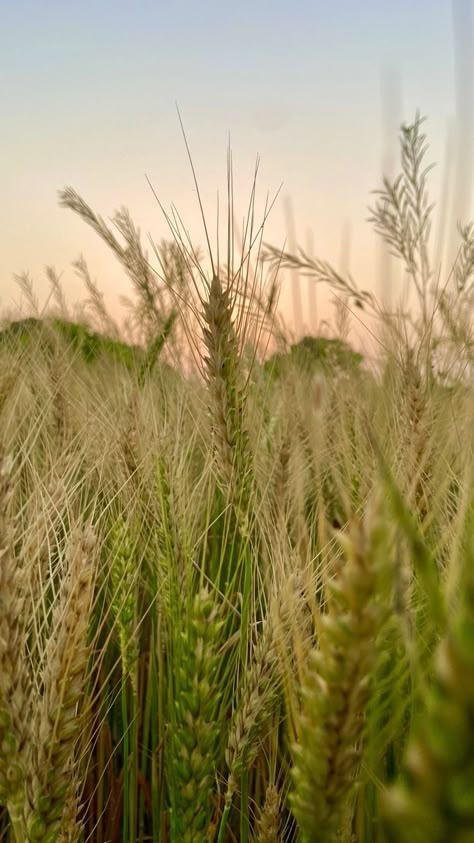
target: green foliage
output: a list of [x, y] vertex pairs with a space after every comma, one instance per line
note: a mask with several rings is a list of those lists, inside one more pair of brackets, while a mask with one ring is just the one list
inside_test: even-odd
[[27, 348], [39, 341], [44, 351], [52, 355], [57, 345], [57, 340], [61, 339], [67, 348], [78, 354], [87, 363], [104, 362], [108, 359], [114, 362], [122, 364], [130, 369], [134, 368], [143, 356], [143, 351], [138, 347], [133, 347], [124, 342], [96, 333], [83, 323], [68, 322], [62, 319], [44, 319], [29, 318], [11, 322], [0, 331], [0, 343], [15, 350], [16, 344], [23, 348]]
[[290, 350], [284, 354], [280, 352], [271, 356], [264, 364], [264, 370], [274, 378], [280, 378], [285, 372], [289, 373], [294, 370], [311, 374], [321, 371], [327, 374], [334, 374], [339, 371], [356, 372], [359, 368], [363, 359], [362, 355], [352, 350], [349, 345], [342, 340], [319, 337], [305, 336], [302, 340], [290, 346]]

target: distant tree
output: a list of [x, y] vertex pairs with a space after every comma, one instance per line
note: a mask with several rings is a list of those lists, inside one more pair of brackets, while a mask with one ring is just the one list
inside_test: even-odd
[[328, 373], [334, 373], [342, 371], [353, 371], [359, 368], [363, 359], [362, 355], [352, 349], [347, 343], [339, 339], [330, 339], [322, 337], [305, 336], [302, 340], [290, 346], [288, 352], [284, 353], [279, 352], [273, 355], [265, 362], [264, 367], [266, 372], [277, 378], [286, 370], [293, 367], [310, 374], [321, 369]]
[[32, 342], [37, 342], [40, 337], [42, 350], [48, 354], [53, 354], [55, 347], [55, 337], [61, 338], [68, 346], [88, 363], [108, 357], [130, 368], [139, 364], [144, 356], [144, 352], [141, 348], [131, 346], [121, 341], [104, 336], [90, 329], [86, 324], [66, 321], [58, 318], [44, 320], [31, 317], [11, 322], [4, 326], [0, 333], [0, 343], [16, 344], [27, 346]]

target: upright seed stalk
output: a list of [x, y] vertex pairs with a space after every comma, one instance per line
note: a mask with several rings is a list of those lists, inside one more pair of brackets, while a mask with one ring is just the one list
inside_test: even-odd
[[251, 462], [247, 432], [244, 425], [244, 392], [240, 383], [240, 364], [239, 343], [233, 322], [233, 305], [230, 287], [224, 289], [218, 275], [214, 275], [211, 282], [207, 301], [203, 301], [204, 335], [206, 354], [204, 360], [206, 377], [211, 403], [210, 409], [213, 426], [217, 470], [221, 483], [231, 499], [240, 527], [246, 536], [248, 532], [248, 508], [250, 492]]

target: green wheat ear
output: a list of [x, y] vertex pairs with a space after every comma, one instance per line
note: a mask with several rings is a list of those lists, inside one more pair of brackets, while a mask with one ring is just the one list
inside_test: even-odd
[[368, 525], [353, 521], [349, 535], [339, 536], [346, 560], [337, 579], [328, 584], [328, 611], [321, 618], [319, 644], [310, 654], [307, 674], [302, 689], [302, 704], [299, 728], [299, 740], [292, 748], [294, 763], [292, 774], [294, 788], [290, 799], [293, 812], [300, 828], [302, 841], [328, 843], [350, 825], [354, 793], [365, 748], [366, 713], [372, 690], [373, 675], [377, 652], [377, 638], [386, 615], [379, 575], [386, 565], [386, 531], [378, 512]]
[[464, 575], [459, 606], [447, 634], [439, 646], [435, 663], [435, 674], [427, 695], [426, 713], [410, 743], [406, 754], [404, 775], [401, 781], [387, 792], [385, 800], [385, 813], [388, 838], [395, 843], [467, 843], [474, 840], [474, 559], [474, 506], [471, 513], [465, 538]]
[[223, 625], [221, 608], [216, 595], [210, 593], [207, 588], [202, 588], [194, 597], [176, 648], [175, 695], [167, 757], [171, 807], [171, 840], [184, 843], [203, 843], [212, 813], [210, 799], [213, 788], [216, 762], [223, 724], [220, 719], [219, 710], [222, 691], [219, 682], [221, 635]]

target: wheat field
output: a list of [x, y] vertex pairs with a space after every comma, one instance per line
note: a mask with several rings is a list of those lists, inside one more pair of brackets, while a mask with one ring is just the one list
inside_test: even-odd
[[[53, 297], [48, 313], [41, 312], [28, 276], [17, 279], [29, 304], [29, 318], [5, 319], [0, 336], [0, 840], [10, 843], [287, 843], [473, 843], [474, 834], [474, 419], [472, 311], [474, 292], [474, 228], [460, 225], [459, 253], [448, 276], [440, 279], [430, 260], [431, 206], [427, 194], [426, 143], [420, 118], [401, 129], [401, 175], [378, 190], [370, 219], [402, 264], [417, 302], [410, 313], [384, 310], [377, 299], [323, 261], [269, 247], [254, 216], [254, 190], [241, 244], [233, 243], [231, 180], [226, 254], [202, 254], [192, 247], [177, 217], [167, 217], [172, 235], [148, 255], [130, 216], [122, 210], [109, 227], [71, 187], [59, 198], [105, 241], [129, 276], [135, 295], [126, 332], [118, 330], [82, 257], [75, 265], [88, 293], [83, 309], [71, 317], [55, 271], [48, 270]], [[292, 343], [277, 310], [278, 286], [287, 269], [303, 271], [315, 283], [327, 283], [351, 310], [369, 318], [378, 351], [371, 365], [341, 337], [310, 337]]]

